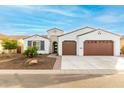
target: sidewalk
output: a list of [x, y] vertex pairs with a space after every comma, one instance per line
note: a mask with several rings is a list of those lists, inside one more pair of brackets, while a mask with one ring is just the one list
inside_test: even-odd
[[53, 68], [55, 70], [61, 70], [61, 56], [57, 56], [56, 54], [50, 54], [48, 57], [56, 58], [56, 61]]

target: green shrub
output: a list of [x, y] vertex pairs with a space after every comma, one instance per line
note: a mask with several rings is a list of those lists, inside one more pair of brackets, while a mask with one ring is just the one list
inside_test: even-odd
[[121, 49], [121, 54], [124, 54], [124, 45]]
[[39, 50], [35, 47], [28, 47], [27, 50], [24, 51], [24, 55], [27, 57], [32, 58], [38, 55], [37, 50]]
[[11, 54], [11, 50], [16, 49], [17, 49], [18, 45], [16, 40], [12, 40], [6, 39], [7, 40], [3, 40], [2, 46], [4, 47], [2, 48], [9, 50]]

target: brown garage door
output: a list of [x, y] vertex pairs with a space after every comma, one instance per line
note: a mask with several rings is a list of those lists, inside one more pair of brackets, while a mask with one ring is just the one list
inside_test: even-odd
[[84, 44], [84, 55], [113, 55], [113, 41], [109, 40], [87, 40], [89, 41], [85, 41]]
[[64, 41], [62, 44], [62, 54], [65, 55], [76, 55], [76, 42], [74, 41]]

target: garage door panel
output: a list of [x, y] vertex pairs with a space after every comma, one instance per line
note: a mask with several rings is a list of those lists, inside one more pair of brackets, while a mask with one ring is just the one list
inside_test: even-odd
[[62, 44], [62, 54], [65, 55], [76, 55], [76, 42], [74, 41], [64, 41]]
[[113, 41], [105, 40], [91, 40], [89, 41], [85, 41], [84, 44], [84, 55], [113, 55]]

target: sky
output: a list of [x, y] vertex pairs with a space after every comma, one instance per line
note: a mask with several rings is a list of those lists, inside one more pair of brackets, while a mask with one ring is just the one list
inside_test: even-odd
[[4, 5], [2, 6], [1, 4], [0, 9], [0, 34], [15, 35], [31, 35], [36, 34], [43, 35], [47, 34], [47, 30], [48, 30], [52, 28], [57, 28], [61, 29], [65, 31], [65, 33], [68, 32], [85, 27], [87, 26], [95, 28], [99, 28], [112, 32], [116, 33], [120, 35], [124, 35], [124, 6], [108, 6], [84, 5], [71, 5], [73, 6], [65, 5], [56, 5], [46, 6], [40, 5], [42, 6], [34, 5], [30, 6], [20, 5], [15, 6], [15, 5], [6, 6]]

